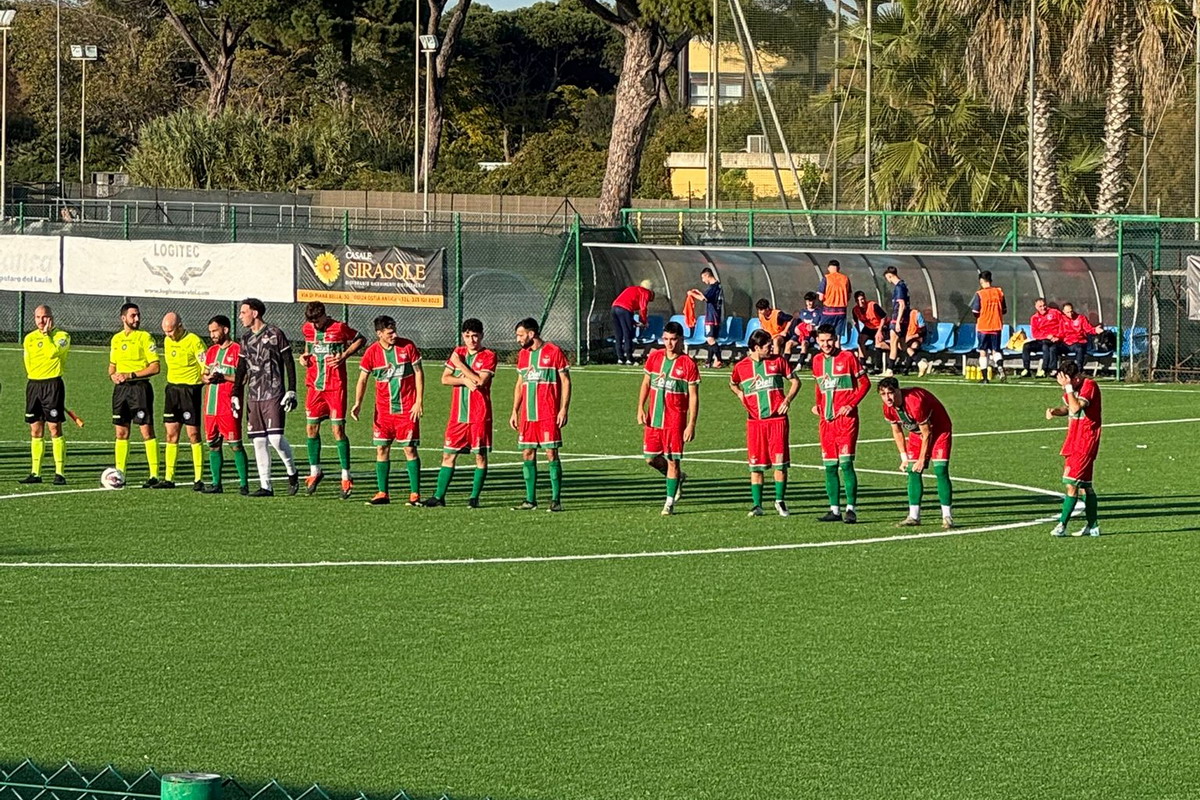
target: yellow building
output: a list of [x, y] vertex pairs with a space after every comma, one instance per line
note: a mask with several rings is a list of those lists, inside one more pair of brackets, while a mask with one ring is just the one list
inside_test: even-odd
[[[673, 197], [681, 199], [706, 200], [706, 160], [704, 152], [674, 152], [669, 153], [665, 164], [668, 170]], [[721, 170], [743, 170], [756, 198], [778, 198], [778, 191], [770, 153], [762, 152], [721, 153]], [[779, 168], [779, 174], [786, 195], [793, 198], [798, 197], [797, 187], [785, 154], [775, 153], [775, 162]], [[817, 155], [792, 153], [792, 161], [801, 177], [807, 164], [811, 164], [821, 168], [823, 158]]]
[[[708, 41], [693, 37], [686, 50], [686, 67], [682, 71], [688, 75], [686, 102], [693, 114], [703, 114], [708, 104], [711, 45]], [[746, 66], [741, 50], [733, 41], [721, 43], [718, 49], [718, 72], [719, 76], [718, 101], [720, 105], [735, 104], [751, 96], [746, 77]], [[807, 65], [792, 64], [787, 59], [761, 51], [758, 60], [761, 64], [753, 64], [753, 71], [757, 76], [761, 65], [761, 71], [769, 79], [777, 75], [807, 74]]]

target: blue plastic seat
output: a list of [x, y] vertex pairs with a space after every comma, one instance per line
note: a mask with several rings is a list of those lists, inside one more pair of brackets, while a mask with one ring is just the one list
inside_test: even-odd
[[662, 335], [665, 323], [664, 318], [660, 315], [649, 315], [646, 327], [642, 329], [641, 335], [635, 337], [635, 343], [640, 344], [650, 344], [658, 341]]
[[966, 354], [976, 350], [977, 336], [976, 331], [977, 329], [975, 323], [962, 323], [956, 328], [952, 343], [945, 348], [946, 352], [956, 355]]
[[685, 339], [685, 344], [691, 346], [699, 345], [705, 343], [705, 323], [703, 317], [698, 317], [696, 326]]
[[943, 352], [950, 346], [953, 341], [955, 329], [955, 324], [948, 322], [938, 322], [934, 328], [934, 336], [923, 344], [921, 350], [926, 353], [935, 354]]
[[735, 316], [727, 316], [723, 322], [721, 332], [718, 338], [719, 345], [728, 346], [734, 346], [740, 340], [744, 333], [746, 321], [743, 318]]
[[[678, 323], [683, 328], [685, 341], [688, 338], [690, 331], [689, 327], [686, 322], [686, 317], [682, 314], [676, 314], [671, 316], [669, 321]], [[657, 339], [658, 343], [662, 343], [661, 330]]]
[[744, 350], [748, 348], [748, 341], [751, 334], [755, 331], [761, 329], [761, 322], [756, 316], [748, 320], [741, 337], [731, 344], [734, 349]]

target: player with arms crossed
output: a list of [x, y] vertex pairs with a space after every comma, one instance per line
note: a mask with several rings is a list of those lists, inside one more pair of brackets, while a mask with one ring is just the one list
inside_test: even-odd
[[649, 465], [666, 477], [666, 501], [661, 513], [665, 516], [673, 514], [683, 480], [681, 464], [685, 443], [694, 439], [699, 406], [698, 386], [700, 381], [699, 370], [694, 360], [684, 352], [683, 327], [674, 321], [664, 324], [663, 348], [655, 350], [648, 356], [638, 398], [637, 423], [645, 428], [643, 453]]
[[769, 466], [774, 469], [775, 509], [780, 516], [789, 516], [785, 498], [787, 477], [790, 461], [788, 410], [800, 388], [800, 380], [794, 375], [786, 357], [771, 355], [771, 336], [760, 328], [751, 334], [748, 341], [748, 355], [736, 364], [730, 377], [730, 388], [747, 409], [747, 446], [753, 504], [748, 516], [762, 516], [763, 473]]
[[271, 447], [276, 451], [284, 465], [288, 478], [288, 495], [295, 495], [299, 487], [299, 478], [291, 445], [284, 435], [286, 413], [297, 408], [295, 364], [290, 343], [281, 329], [264, 321], [266, 305], [258, 298], [248, 298], [242, 302], [238, 316], [246, 330], [241, 339], [239, 361], [232, 401], [236, 412], [245, 387], [247, 432], [254, 446], [260, 488], [251, 493], [251, 497], [270, 497], [274, 495], [271, 480]]
[[147, 332], [140, 329], [140, 309], [135, 303], [125, 303], [121, 309], [122, 331], [112, 337], [110, 348], [109, 376], [114, 385], [112, 408], [112, 416], [115, 433], [115, 467], [125, 474], [129, 447], [130, 423], [136, 419], [142, 436], [150, 472], [150, 478], [143, 484], [143, 488], [152, 488], [158, 484], [158, 454], [153, 422], [153, 390], [149, 379], [160, 372], [159, 355], [153, 337]]
[[1061, 452], [1065, 460], [1063, 479], [1066, 489], [1059, 521], [1051, 532], [1056, 537], [1066, 536], [1066, 526], [1082, 492], [1087, 524], [1073, 535], [1099, 537], [1101, 532], [1098, 523], [1097, 498], [1092, 484], [1095, 460], [1101, 443], [1102, 407], [1100, 388], [1094, 380], [1086, 377], [1075, 361], [1065, 361], [1058, 370], [1056, 378], [1063, 391], [1063, 406], [1046, 409], [1046, 419], [1064, 416], [1068, 417], [1068, 430]]
[[322, 479], [320, 426], [325, 419], [330, 422], [336, 444], [341, 471], [341, 497], [346, 500], [354, 489], [350, 471], [350, 444], [345, 431], [345, 422], [348, 391], [346, 361], [366, 346], [364, 337], [344, 322], [335, 320], [328, 316], [323, 302], [308, 302], [305, 311], [306, 322], [303, 327], [305, 350], [300, 359], [306, 368], [306, 414], [307, 452], [311, 472], [306, 481], [306, 494], [313, 495]]
[[550, 512], [561, 512], [562, 465], [559, 456], [562, 440], [561, 430], [567, 425], [571, 391], [571, 381], [568, 362], [562, 350], [552, 343], [541, 340], [539, 321], [527, 317], [515, 326], [515, 336], [520, 349], [517, 356], [518, 379], [515, 386], [510, 426], [518, 432], [518, 446], [523, 452], [523, 475], [526, 491], [525, 501], [512, 510], [530, 511], [536, 509], [537, 449], [545, 450], [551, 489]]
[[[851, 351], [841, 349], [838, 331], [832, 323], [818, 327], [816, 340], [820, 351], [814, 358], [812, 369], [816, 404], [811, 409], [819, 419], [819, 437], [830, 511], [818, 519], [824, 522], [857, 523], [856, 504], [858, 485], [854, 464], [859, 427], [858, 406], [869, 391], [870, 381], [858, 357]], [[839, 510], [839, 468], [845, 489], [846, 505], [844, 515]]]
[[234, 406], [235, 379], [240, 358], [240, 344], [230, 339], [231, 321], [225, 315], [216, 315], [207, 323], [211, 344], [204, 356], [205, 373], [202, 379], [206, 385], [204, 401], [205, 435], [209, 448], [209, 460], [212, 483], [203, 490], [206, 494], [223, 494], [222, 472], [224, 463], [223, 442], [228, 441], [232, 450], [241, 496], [249, 495], [248, 476], [248, 463], [242, 440], [239, 416]]
[[450, 414], [447, 424], [441, 465], [434, 495], [425, 502], [426, 507], [444, 506], [446, 493], [453, 477], [457, 455], [475, 453], [476, 460], [471, 493], [467, 503], [469, 508], [478, 508], [481, 491], [487, 474], [488, 459], [492, 446], [493, 423], [490, 390], [497, 363], [495, 351], [482, 348], [483, 324], [479, 319], [471, 318], [463, 321], [461, 328], [462, 345], [454, 349], [446, 363], [441, 380], [442, 384], [452, 387]]
[[205, 346], [199, 336], [186, 330], [179, 315], [169, 311], [161, 322], [164, 335], [163, 356], [166, 363], [167, 373], [163, 419], [167, 441], [165, 448], [166, 463], [164, 479], [153, 488], [160, 489], [175, 489], [174, 477], [178, 455], [178, 445], [181, 428], [185, 428], [189, 438], [194, 472], [193, 491], [202, 491], [203, 448], [200, 441], [201, 399], [203, 383]]
[[396, 334], [396, 320], [385, 314], [373, 319], [377, 340], [368, 347], [361, 360], [354, 405], [351, 411], [352, 419], [358, 421], [369, 379], [375, 381], [375, 397], [373, 423], [373, 443], [377, 449], [376, 467], [377, 493], [367, 501], [368, 505], [389, 505], [390, 453], [393, 444], [402, 447], [405, 455], [410, 492], [406, 506], [420, 506], [420, 420], [423, 415], [424, 378], [420, 353], [413, 342]]
[[17, 482], [21, 484], [41, 484], [42, 479], [40, 474], [45, 445], [44, 438], [45, 427], [49, 427], [55, 468], [54, 485], [65, 485], [65, 441], [63, 437], [62, 422], [67, 413], [65, 405], [65, 387], [62, 376], [70, 347], [70, 336], [66, 331], [55, 327], [51, 307], [40, 304], [34, 311], [35, 329], [25, 336], [23, 342], [23, 355], [27, 378], [25, 421], [30, 425], [32, 466], [30, 475]]
[[923, 492], [922, 475], [931, 465], [937, 481], [937, 490], [941, 507], [943, 530], [954, 527], [952, 515], [952, 488], [949, 472], [949, 463], [952, 441], [952, 422], [944, 406], [929, 390], [918, 387], [901, 389], [895, 377], [886, 377], [879, 382], [878, 389], [882, 401], [884, 418], [891, 424], [895, 442], [901, 458], [900, 471], [907, 474], [909, 514], [897, 527], [920, 526], [920, 509]]

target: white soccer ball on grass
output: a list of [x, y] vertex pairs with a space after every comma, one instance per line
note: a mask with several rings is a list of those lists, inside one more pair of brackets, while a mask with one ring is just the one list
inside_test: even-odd
[[113, 490], [125, 488], [125, 477], [123, 472], [113, 467], [104, 470], [100, 477], [100, 483], [104, 488]]

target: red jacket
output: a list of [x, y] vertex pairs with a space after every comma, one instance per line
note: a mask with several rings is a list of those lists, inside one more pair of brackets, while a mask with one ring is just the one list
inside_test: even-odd
[[1097, 330], [1083, 314], [1075, 314], [1074, 318], [1069, 318], [1064, 314], [1062, 318], [1061, 336], [1064, 344], [1069, 346], [1086, 342], [1088, 336], [1096, 334]]
[[638, 286], [631, 286], [624, 289], [617, 297], [611, 305], [615, 308], [622, 308], [633, 312], [642, 322], [646, 322], [648, 305], [654, 298], [654, 294], [651, 290]]
[[1047, 307], [1045, 313], [1034, 313], [1030, 319], [1031, 331], [1031, 338], [1035, 340], [1047, 340], [1053, 337], [1062, 338], [1063, 316], [1062, 312], [1057, 309]]

